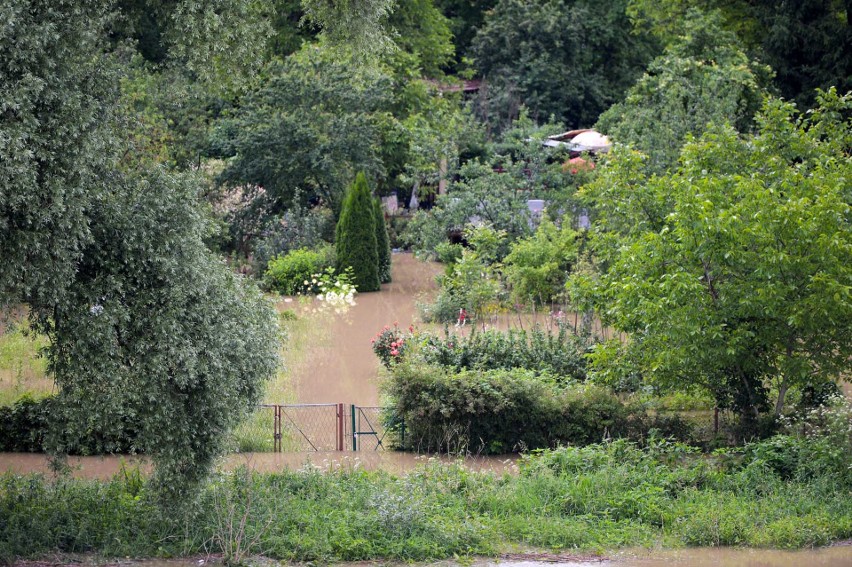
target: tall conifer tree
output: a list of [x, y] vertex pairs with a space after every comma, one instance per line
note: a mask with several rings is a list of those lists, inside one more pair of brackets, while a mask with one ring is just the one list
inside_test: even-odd
[[359, 172], [354, 183], [346, 195], [336, 230], [336, 244], [338, 271], [351, 267], [353, 271], [354, 281], [358, 292], [375, 291], [380, 290], [379, 262], [373, 201], [370, 195], [365, 173]]
[[390, 242], [380, 199], [373, 199], [376, 230], [377, 248], [379, 263], [379, 274], [381, 283], [389, 283], [392, 281], [391, 270], [391, 253]]

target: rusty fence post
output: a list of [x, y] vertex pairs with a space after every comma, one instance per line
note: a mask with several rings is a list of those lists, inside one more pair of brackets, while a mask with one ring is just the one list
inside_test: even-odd
[[336, 443], [338, 452], [344, 450], [344, 403], [337, 403], [337, 430]]

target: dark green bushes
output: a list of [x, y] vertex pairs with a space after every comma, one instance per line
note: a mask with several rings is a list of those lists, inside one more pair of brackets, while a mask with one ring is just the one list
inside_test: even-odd
[[270, 261], [264, 276], [264, 281], [269, 288], [286, 295], [294, 295], [310, 287], [306, 282], [310, 282], [315, 275], [323, 272], [328, 268], [333, 267], [335, 262], [333, 249], [329, 245], [315, 249], [304, 248], [291, 251], [284, 255], [279, 256]]
[[581, 381], [586, 379], [586, 365], [585, 354], [592, 344], [592, 338], [575, 335], [563, 324], [554, 331], [536, 326], [530, 330], [510, 330], [505, 332], [492, 330], [473, 333], [467, 336], [446, 333], [444, 338], [426, 334], [422, 336], [421, 356], [428, 363], [458, 370], [465, 369], [501, 369], [522, 368], [552, 375], [561, 381]]
[[[57, 427], [55, 422], [61, 414], [58, 410], [56, 401], [52, 396], [38, 400], [25, 396], [12, 405], [0, 408], [0, 452], [43, 452], [47, 436], [53, 434], [62, 437], [60, 444], [69, 454], [80, 455], [97, 455], [111, 453], [126, 453], [135, 452], [132, 441], [135, 436], [134, 428], [128, 419], [123, 419], [120, 427], [108, 427], [100, 428], [93, 424], [82, 438], [74, 439]], [[51, 432], [51, 423], [55, 426]]]
[[386, 385], [386, 391], [394, 401], [394, 411], [405, 420], [407, 442], [416, 450], [458, 453], [504, 453], [518, 450], [553, 447], [559, 444], [586, 444], [598, 442], [605, 438], [627, 436], [643, 424], [644, 413], [640, 408], [627, 406], [607, 390], [592, 385], [565, 387], [557, 383], [553, 378], [522, 369], [476, 370], [454, 370], [425, 364], [403, 363], [394, 367], [392, 375]]

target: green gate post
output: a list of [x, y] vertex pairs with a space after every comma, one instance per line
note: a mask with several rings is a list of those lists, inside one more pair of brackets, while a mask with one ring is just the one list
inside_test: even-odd
[[357, 452], [357, 436], [356, 421], [356, 417], [355, 413], [356, 407], [354, 404], [351, 404], [351, 414], [352, 436], [352, 450]]

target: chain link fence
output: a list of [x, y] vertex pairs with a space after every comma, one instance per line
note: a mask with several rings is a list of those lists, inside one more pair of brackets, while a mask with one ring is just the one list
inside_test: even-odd
[[366, 407], [340, 403], [329, 404], [261, 405], [234, 433], [234, 449], [241, 452], [299, 452], [322, 451], [373, 451], [405, 447], [405, 428], [401, 420], [395, 418], [389, 409], [380, 407]]

